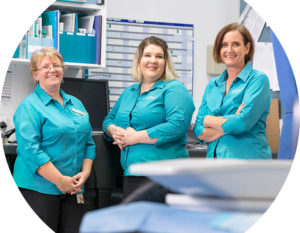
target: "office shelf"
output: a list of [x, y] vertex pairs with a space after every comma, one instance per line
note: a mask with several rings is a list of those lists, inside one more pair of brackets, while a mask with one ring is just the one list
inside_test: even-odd
[[[101, 43], [100, 44], [100, 50], [96, 49], [99, 53], [100, 64], [93, 64], [69, 62], [65, 62], [66, 65], [71, 68], [102, 68], [106, 66], [106, 9], [106, 5], [100, 5], [85, 3], [66, 2], [60, 1], [56, 1], [44, 11], [55, 11], [57, 10], [64, 13], [77, 13], [78, 15], [85, 16], [85, 15], [90, 16], [101, 16], [100, 23], [101, 21], [100, 37], [98, 40], [97, 44]], [[21, 58], [12, 58], [12, 64], [29, 64], [29, 60]], [[57, 49], [61, 52], [61, 48]]]
[[97, 15], [102, 12], [105, 11], [105, 6], [103, 5], [99, 5], [83, 3], [78, 3], [66, 2], [56, 1], [50, 6], [49, 6], [47, 10], [56, 10], [58, 9], [62, 11], [69, 12], [87, 13], [89, 15]]

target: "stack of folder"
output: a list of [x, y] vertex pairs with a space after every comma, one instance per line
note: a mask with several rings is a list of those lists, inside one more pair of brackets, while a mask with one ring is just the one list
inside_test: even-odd
[[[24, 37], [14, 55], [15, 58], [23, 58], [30, 59], [33, 52], [43, 47], [53, 47], [60, 51], [63, 57], [65, 62], [83, 63], [90, 64], [100, 64], [101, 40], [102, 20], [101, 16], [80, 16], [76, 13], [67, 13], [62, 15], [60, 11], [57, 10], [53, 11], [46, 11], [39, 18], [40, 31], [42, 31], [42, 36], [37, 36], [29, 34]], [[30, 27], [34, 29], [36, 27]]]

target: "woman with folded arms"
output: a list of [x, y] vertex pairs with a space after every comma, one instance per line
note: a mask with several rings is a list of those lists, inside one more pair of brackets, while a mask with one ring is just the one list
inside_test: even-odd
[[271, 96], [268, 76], [263, 73], [252, 68], [250, 61], [252, 60], [254, 52], [254, 43], [250, 33], [244, 25], [234, 23], [228, 25], [221, 29], [216, 38], [213, 53], [216, 62], [225, 64], [226, 70], [220, 75], [210, 80], [206, 88], [198, 114], [194, 128], [194, 132], [197, 139], [200, 143], [208, 143], [207, 156], [209, 158], [261, 159], [271, 159], [271, 151], [267, 141], [266, 132], [265, 134], [267, 116], [270, 110]]

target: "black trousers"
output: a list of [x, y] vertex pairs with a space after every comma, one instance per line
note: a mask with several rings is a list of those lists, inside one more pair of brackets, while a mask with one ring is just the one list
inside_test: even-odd
[[150, 182], [150, 181], [147, 177], [143, 176], [124, 176], [123, 179], [123, 190], [124, 198], [126, 198], [136, 190], [143, 186], [144, 185]]
[[35, 191], [21, 188], [19, 188], [21, 192], [25, 199], [38, 216], [55, 232], [62, 233], [78, 233], [81, 220], [85, 212], [84, 204], [77, 204], [77, 199], [76, 195], [65, 194], [61, 195], [52, 195], [40, 193]]

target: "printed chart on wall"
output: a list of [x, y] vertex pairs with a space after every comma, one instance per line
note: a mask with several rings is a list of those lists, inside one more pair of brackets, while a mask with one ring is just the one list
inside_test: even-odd
[[171, 23], [159, 22], [118, 19], [113, 19], [109, 18], [107, 22], [106, 68], [94, 69], [89, 69], [88, 74], [88, 79], [105, 79], [109, 81], [110, 101], [110, 108], [112, 108], [125, 88], [134, 83], [131, 77], [131, 68], [135, 53], [140, 42], [145, 38], [151, 36], [156, 36], [164, 39], [168, 44], [169, 48], [178, 76], [178, 80], [182, 82], [192, 94], [193, 90], [193, 53], [194, 45], [193, 41], [194, 33], [194, 26], [191, 24]]

